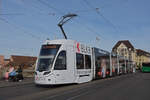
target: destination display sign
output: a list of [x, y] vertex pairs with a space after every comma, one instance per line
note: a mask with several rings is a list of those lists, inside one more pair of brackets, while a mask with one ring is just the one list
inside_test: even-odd
[[49, 49], [51, 48], [54, 49], [58, 47], [55, 45], [43, 45], [42, 48], [45, 49]]

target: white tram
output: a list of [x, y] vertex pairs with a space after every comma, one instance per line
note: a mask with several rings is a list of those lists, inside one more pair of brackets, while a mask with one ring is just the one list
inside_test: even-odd
[[46, 42], [42, 45], [38, 59], [35, 70], [35, 83], [38, 84], [53, 84], [58, 84], [77, 83], [81, 83], [91, 81], [93, 78], [92, 58], [92, 48], [83, 44], [81, 44], [75, 41], [71, 40], [61, 39], [63, 40], [46, 40]]
[[130, 66], [126, 62], [126, 61], [123, 57], [119, 57], [119, 56], [98, 48], [93, 48], [75, 41], [73, 40], [61, 39], [59, 40], [46, 40], [46, 42], [42, 45], [38, 59], [36, 64], [35, 73], [35, 84], [44, 85], [66, 84], [71, 83], [81, 83], [88, 82], [94, 79], [97, 79], [110, 77], [118, 75], [124, 73], [126, 73], [127, 68], [127, 64], [129, 68]]

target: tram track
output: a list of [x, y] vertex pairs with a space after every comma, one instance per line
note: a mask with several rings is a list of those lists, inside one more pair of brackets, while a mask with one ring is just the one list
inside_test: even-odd
[[[34, 91], [26, 94], [24, 95], [15, 96], [10, 100], [28, 100], [26, 99], [31, 100], [43, 100], [44, 97], [44, 100], [55, 100], [55, 98], [58, 98], [58, 100], [63, 97], [64, 97], [65, 94], [65, 96], [66, 97], [68, 97], [68, 98], [65, 98], [64, 100], [68, 99], [70, 96], [71, 95], [67, 96], [66, 95], [69, 94], [73, 94], [75, 94], [70, 97], [74, 97], [75, 97], [79, 95], [83, 95], [91, 93], [86, 90], [89, 89], [93, 88], [92, 91], [95, 91], [97, 87], [98, 88], [104, 88], [109, 86], [110, 84], [111, 83], [117, 80], [128, 79], [126, 78], [132, 77], [132, 74], [128, 74], [130, 75], [124, 75], [111, 78], [99, 80], [94, 81], [86, 83], [80, 84], [65, 85], [49, 87], [39, 87], [31, 86], [32, 89], [36, 88], [38, 92]], [[83, 93], [85, 93], [85, 94], [81, 94]], [[62, 100], [64, 99], [60, 99]], [[81, 92], [82, 90], [82, 93]]]

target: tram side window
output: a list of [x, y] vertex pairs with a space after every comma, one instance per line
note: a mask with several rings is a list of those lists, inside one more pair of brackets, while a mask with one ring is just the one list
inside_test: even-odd
[[84, 69], [84, 58], [83, 54], [76, 53], [76, 61], [77, 69]]
[[85, 55], [85, 69], [91, 69], [91, 56], [89, 55]]
[[58, 56], [56, 60], [55, 67], [54, 65], [54, 70], [66, 70], [66, 51], [61, 51]]
[[106, 68], [109, 69], [110, 69], [110, 60], [109, 56], [107, 57], [106, 58]]

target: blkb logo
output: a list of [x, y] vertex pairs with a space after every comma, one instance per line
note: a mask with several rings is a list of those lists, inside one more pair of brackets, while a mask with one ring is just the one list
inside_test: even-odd
[[77, 43], [76, 48], [77, 46], [77, 52], [86, 53], [91, 53], [91, 51], [90, 47], [86, 46], [82, 44]]

